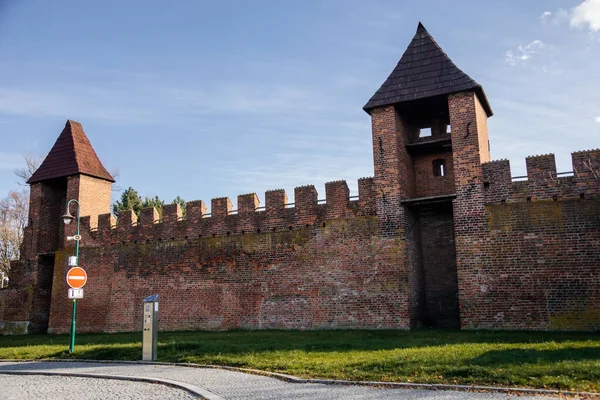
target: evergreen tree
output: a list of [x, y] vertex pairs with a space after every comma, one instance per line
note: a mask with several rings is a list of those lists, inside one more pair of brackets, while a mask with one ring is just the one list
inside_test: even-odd
[[185, 200], [179, 196], [177, 196], [172, 202], [172, 204], [179, 204], [182, 212], [182, 216], [185, 217], [186, 215], [186, 204], [187, 204]]
[[155, 207], [158, 212], [160, 220], [161, 218], [162, 220], [162, 215], [163, 207], [165, 202], [162, 200], [156, 195], [154, 198], [145, 197], [142, 203], [142, 208], [148, 208]]
[[113, 213], [118, 216], [119, 211], [133, 210], [138, 217], [141, 209], [143, 206], [142, 199], [139, 195], [136, 190], [130, 187], [124, 191], [121, 195], [121, 199], [116, 201], [113, 205]]
[[[147, 197], [142, 198], [134, 188], [130, 187], [122, 193], [121, 198], [114, 203], [112, 207], [113, 213], [118, 216], [119, 211], [128, 210], [133, 210], [135, 214], [139, 217], [141, 209], [155, 207], [159, 214], [159, 218], [162, 218], [163, 206], [165, 205], [165, 201], [160, 199], [159, 196]], [[186, 216], [186, 201], [179, 196], [177, 196], [170, 204], [179, 204], [182, 211], [182, 216]]]

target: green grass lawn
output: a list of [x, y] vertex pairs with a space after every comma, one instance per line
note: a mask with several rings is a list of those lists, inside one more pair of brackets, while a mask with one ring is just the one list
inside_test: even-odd
[[[466, 332], [460, 331], [380, 331], [337, 330], [333, 331], [243, 331], [217, 332], [159, 332], [158, 361], [171, 362], [186, 362], [244, 367], [291, 374], [302, 377], [403, 382], [495, 385], [600, 392], [600, 335], [592, 333], [499, 332], [493, 331]], [[139, 360], [141, 356], [141, 333], [119, 334], [78, 334], [75, 354], [67, 353], [69, 337], [62, 335], [0, 336], [0, 359], [16, 359], [71, 358], [109, 360]]]

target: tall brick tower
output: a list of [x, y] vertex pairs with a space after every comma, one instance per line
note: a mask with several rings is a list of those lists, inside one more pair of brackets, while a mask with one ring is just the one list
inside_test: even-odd
[[[44, 331], [48, 324], [52, 282], [55, 258], [54, 252], [65, 245], [64, 236], [74, 233], [75, 226], [69, 226], [67, 233], [59, 218], [65, 211], [66, 202], [70, 199], [77, 199], [81, 205], [80, 216], [90, 216], [90, 226], [97, 226], [98, 215], [110, 212], [110, 202], [111, 186], [114, 180], [101, 163], [92, 147], [79, 122], [68, 120], [63, 130], [45, 159], [28, 181], [30, 185], [30, 200], [28, 225], [24, 233], [23, 253], [20, 260], [11, 265], [11, 285], [14, 289], [4, 305], [4, 321], [4, 330], [8, 332], [23, 333], [34, 331]], [[7, 328], [6, 324], [14, 325]]]
[[371, 115], [374, 159], [374, 186], [380, 235], [388, 240], [398, 240], [405, 245], [405, 276], [411, 291], [406, 310], [413, 327], [424, 325], [436, 327], [460, 327], [458, 284], [461, 268], [470, 268], [456, 261], [463, 251], [476, 251], [476, 247], [463, 242], [463, 231], [478, 227], [484, 220], [483, 185], [481, 163], [490, 160], [486, 120], [492, 112], [482, 87], [454, 64], [420, 22], [416, 34], [391, 74], [363, 108]]

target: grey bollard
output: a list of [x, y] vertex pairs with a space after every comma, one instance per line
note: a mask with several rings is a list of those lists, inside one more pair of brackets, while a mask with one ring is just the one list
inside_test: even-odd
[[143, 318], [143, 329], [142, 352], [142, 361], [155, 361], [157, 357], [157, 344], [158, 322], [158, 299], [159, 295], [155, 294], [144, 299]]

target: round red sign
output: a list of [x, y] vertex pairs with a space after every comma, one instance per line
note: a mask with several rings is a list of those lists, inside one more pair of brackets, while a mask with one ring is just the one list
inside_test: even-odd
[[87, 280], [87, 274], [82, 268], [78, 267], [72, 267], [68, 272], [66, 277], [68, 285], [72, 288], [77, 289], [82, 288], [86, 284]]

